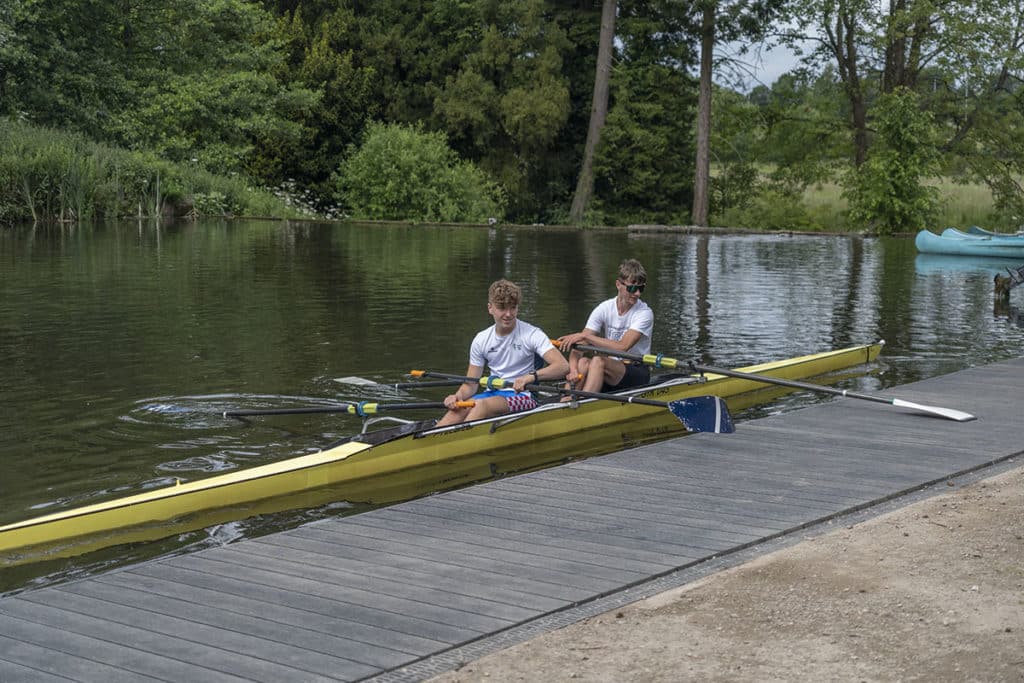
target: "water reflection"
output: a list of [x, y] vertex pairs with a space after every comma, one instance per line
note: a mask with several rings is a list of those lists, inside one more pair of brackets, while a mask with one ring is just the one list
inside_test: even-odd
[[[645, 297], [656, 313], [654, 348], [669, 356], [734, 367], [885, 338], [888, 346], [870, 375], [842, 380], [848, 388], [873, 393], [894, 385], [1018, 355], [1024, 340], [1019, 310], [1020, 287], [1005, 306], [994, 306], [991, 277], [1009, 264], [917, 256], [911, 240], [809, 235], [700, 235], [531, 229], [361, 226], [260, 222], [0, 229], [0, 351], [6, 361], [0, 391], [1, 524], [119, 494], [309, 452], [361, 429], [359, 418], [342, 414], [294, 416], [244, 421], [223, 419], [224, 409], [329, 404], [344, 400], [439, 400], [449, 387], [394, 388], [413, 367], [460, 373], [465, 369], [469, 340], [490, 321], [485, 304], [486, 288], [495, 278], [510, 277], [525, 288], [521, 316], [556, 336], [580, 328], [594, 304], [612, 295], [615, 267], [627, 255], [642, 260], [651, 276]], [[232, 527], [229, 536], [283, 526], [315, 513], [263, 517]], [[793, 408], [827, 398], [792, 392], [775, 396], [751, 415]], [[124, 558], [141, 551], [122, 548]], [[200, 542], [188, 534], [180, 543]]]

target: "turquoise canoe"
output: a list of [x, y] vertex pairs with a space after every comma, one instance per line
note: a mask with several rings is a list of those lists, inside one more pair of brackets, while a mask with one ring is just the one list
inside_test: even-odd
[[915, 246], [920, 253], [968, 256], [998, 257], [1024, 260], [1024, 239], [1012, 237], [989, 237], [981, 235], [971, 235], [950, 227], [941, 236], [924, 229], [915, 237]]
[[967, 231], [969, 235], [976, 235], [1001, 238], [1008, 238], [1020, 240], [1024, 240], [1024, 231], [1019, 231], [1015, 233], [999, 233], [990, 231], [977, 226], [970, 226]]
[[990, 241], [1013, 245], [1024, 244], [1024, 237], [1008, 234], [1001, 234], [988, 231], [976, 226], [973, 226], [965, 232], [953, 227], [948, 228], [943, 231], [941, 237], [956, 239]]

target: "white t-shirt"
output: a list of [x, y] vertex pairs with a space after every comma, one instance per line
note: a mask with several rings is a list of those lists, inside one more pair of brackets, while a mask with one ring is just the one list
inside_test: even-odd
[[490, 374], [503, 378], [510, 379], [534, 372], [534, 354], [543, 357], [546, 352], [554, 348], [549, 338], [540, 328], [518, 319], [511, 333], [505, 336], [498, 335], [494, 325], [476, 334], [470, 348], [470, 365], [489, 368]]
[[612, 341], [619, 341], [629, 329], [637, 330], [642, 336], [627, 352], [643, 354], [650, 354], [654, 319], [652, 310], [642, 299], [637, 301], [624, 315], [619, 315], [615, 297], [601, 303], [592, 311], [585, 327]]

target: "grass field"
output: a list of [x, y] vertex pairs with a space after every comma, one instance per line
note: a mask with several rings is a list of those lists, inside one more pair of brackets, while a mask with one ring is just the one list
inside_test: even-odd
[[[729, 209], [711, 218], [714, 225], [720, 226], [804, 230], [832, 232], [864, 230], [866, 226], [852, 225], [846, 215], [847, 203], [842, 196], [842, 189], [837, 183], [829, 182], [810, 186], [803, 194], [798, 204], [790, 198], [770, 193], [759, 194], [750, 205], [742, 209]], [[995, 230], [1017, 230], [1019, 222], [997, 214], [991, 193], [987, 187], [975, 183], [965, 184], [944, 178], [934, 181], [933, 185], [938, 188], [941, 200], [935, 225], [927, 227], [938, 229], [976, 225]]]

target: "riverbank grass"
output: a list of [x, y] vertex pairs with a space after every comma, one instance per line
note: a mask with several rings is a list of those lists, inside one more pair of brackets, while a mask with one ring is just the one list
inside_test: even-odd
[[[743, 208], [733, 207], [712, 218], [716, 225], [737, 227], [783, 229], [834, 232], [857, 231], [865, 227], [852, 224], [846, 214], [847, 202], [842, 195], [842, 187], [834, 182], [823, 182], [808, 187], [796, 201], [789, 196], [771, 192], [760, 192]], [[935, 224], [927, 227], [937, 229], [976, 225], [995, 230], [1017, 228], [1012, 218], [1001, 215], [996, 210], [990, 189], [981, 184], [960, 182], [944, 177], [932, 181], [932, 185], [937, 188], [941, 199]]]
[[300, 216], [302, 211], [269, 191], [256, 188], [241, 178], [218, 176], [194, 165], [172, 163], [145, 152], [125, 150], [97, 143], [77, 134], [54, 130], [0, 118], [0, 223], [31, 222], [75, 222], [133, 217], [242, 215], [286, 218]]

